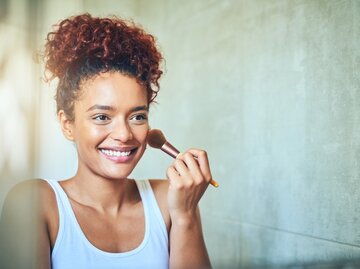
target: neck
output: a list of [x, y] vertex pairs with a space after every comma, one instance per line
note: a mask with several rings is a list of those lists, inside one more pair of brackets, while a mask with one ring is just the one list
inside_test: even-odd
[[115, 214], [119, 212], [122, 206], [127, 203], [133, 203], [138, 201], [139, 196], [134, 194], [138, 194], [135, 184], [131, 179], [108, 179], [94, 174], [79, 167], [78, 171], [74, 177], [64, 182], [64, 186], [70, 198], [76, 202], [96, 209], [101, 212], [106, 212]]

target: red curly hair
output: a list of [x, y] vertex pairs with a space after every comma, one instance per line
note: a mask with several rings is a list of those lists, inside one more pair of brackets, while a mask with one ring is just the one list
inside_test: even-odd
[[113, 71], [118, 71], [122, 73], [133, 77], [146, 88], [149, 105], [153, 101], [156, 96], [159, 89], [159, 79], [163, 73], [160, 69], [160, 64], [162, 60], [162, 56], [156, 46], [154, 37], [133, 23], [115, 17], [109, 18], [104, 18], [92, 17], [90, 14], [86, 13], [81, 15], [71, 17], [64, 20], [57, 24], [55, 31], [51, 32], [47, 35], [44, 58], [47, 70], [53, 75], [47, 79], [50, 80], [57, 77], [59, 81], [55, 98], [57, 105], [57, 111], [64, 110], [68, 117], [73, 119], [73, 113], [74, 103], [77, 99], [79, 95], [79, 86], [82, 81], [102, 72]]

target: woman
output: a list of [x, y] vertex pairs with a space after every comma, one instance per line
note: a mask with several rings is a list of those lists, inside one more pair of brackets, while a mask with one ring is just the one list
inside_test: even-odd
[[[27, 181], [15, 187], [8, 196], [3, 210], [1, 224], [3, 263], [15, 268], [65, 268], [209, 268], [210, 264], [202, 233], [198, 204], [211, 179], [211, 175], [206, 152], [198, 149], [190, 149], [176, 159], [167, 171], [167, 180], [133, 180], [128, 177], [144, 153], [149, 129], [148, 120], [149, 106], [156, 96], [159, 86], [158, 81], [162, 73], [160, 69], [161, 55], [156, 47], [153, 37], [134, 25], [117, 18], [95, 18], [88, 14], [67, 18], [59, 24], [54, 32], [48, 33], [45, 54], [47, 70], [59, 80], [56, 95], [58, 116], [64, 136], [75, 143], [78, 155], [78, 169], [73, 177], [62, 181], [38, 180]], [[26, 211], [30, 216], [24, 217]]]

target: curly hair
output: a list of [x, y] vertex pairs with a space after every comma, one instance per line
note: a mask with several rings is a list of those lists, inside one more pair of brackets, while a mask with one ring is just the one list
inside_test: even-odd
[[148, 103], [149, 104], [154, 100], [159, 90], [159, 79], [163, 73], [160, 67], [162, 56], [155, 44], [155, 38], [133, 23], [116, 17], [104, 18], [92, 17], [90, 14], [86, 13], [81, 15], [71, 17], [66, 19], [55, 25], [56, 29], [48, 34], [46, 40], [44, 57], [46, 70], [50, 71], [51, 76], [46, 79], [50, 80], [57, 77], [59, 80], [55, 97], [57, 105], [57, 111], [63, 110], [69, 118], [74, 119], [73, 111], [74, 103], [79, 95], [79, 87], [81, 82], [101, 72], [113, 71], [117, 71], [130, 76], [136, 78], [138, 82], [146, 88]]

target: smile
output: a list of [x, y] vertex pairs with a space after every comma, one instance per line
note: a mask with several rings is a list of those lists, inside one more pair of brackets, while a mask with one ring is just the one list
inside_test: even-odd
[[122, 157], [128, 156], [130, 155], [132, 151], [131, 150], [129, 151], [120, 151], [104, 149], [101, 149], [101, 152], [108, 156], [112, 157], [112, 156], [117, 157], [124, 156]]
[[130, 148], [125, 148], [121, 149], [113, 148], [114, 149], [106, 148], [99, 148], [99, 150], [104, 157], [109, 160], [116, 163], [127, 163], [131, 161], [135, 156], [135, 152], [136, 153], [138, 149], [137, 147], [133, 148], [134, 147]]

